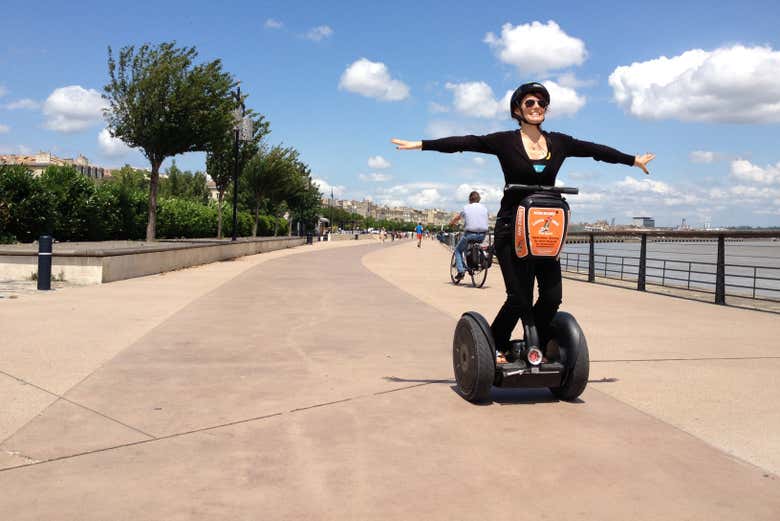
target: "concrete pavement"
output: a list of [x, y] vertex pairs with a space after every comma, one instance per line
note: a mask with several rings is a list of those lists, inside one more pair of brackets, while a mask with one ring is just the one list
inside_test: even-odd
[[[447, 250], [430, 241], [418, 250], [411, 241], [381, 244], [346, 241], [277, 252], [151, 277], [0, 302], [0, 328], [6, 334], [0, 366], [0, 391], [10, 406], [0, 409], [0, 519], [534, 519], [558, 517], [596, 519], [776, 519], [780, 513], [780, 486], [775, 475], [776, 433], [776, 390], [765, 381], [754, 401], [766, 409], [750, 455], [727, 445], [752, 437], [740, 424], [748, 418], [723, 416], [700, 433], [674, 421], [689, 409], [714, 417], [740, 408], [711, 384], [737, 373], [729, 388], [752, 390], [774, 366], [758, 362], [777, 363], [775, 316], [739, 310], [746, 315], [722, 315], [722, 307], [566, 281], [567, 305], [586, 329], [593, 359], [592, 383], [578, 404], [558, 402], [545, 390], [500, 390], [490, 406], [473, 406], [453, 392], [450, 339], [458, 314], [467, 308], [494, 314], [503, 294], [497, 269], [491, 271], [486, 290], [474, 290], [447, 284]], [[752, 365], [707, 365], [707, 371], [685, 371], [679, 360], [675, 367], [687, 384], [679, 387], [657, 359], [727, 355], [733, 339], [755, 346]], [[668, 327], [640, 325], [663, 316]], [[729, 324], [736, 319], [745, 330], [739, 336]], [[715, 437], [707, 428], [729, 434]]]

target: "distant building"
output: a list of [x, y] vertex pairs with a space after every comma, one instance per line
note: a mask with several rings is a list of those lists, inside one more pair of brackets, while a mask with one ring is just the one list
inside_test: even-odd
[[655, 223], [654, 218], [650, 217], [640, 216], [634, 216], [633, 219], [633, 224], [638, 227], [645, 228], [655, 228]]
[[0, 155], [0, 164], [19, 165], [25, 166], [31, 170], [34, 176], [40, 176], [47, 167], [52, 166], [71, 166], [84, 175], [96, 179], [101, 179], [107, 175], [110, 175], [110, 170], [102, 167], [90, 164], [87, 158], [81, 155], [75, 158], [60, 158], [48, 152], [38, 152], [40, 153], [29, 155]]

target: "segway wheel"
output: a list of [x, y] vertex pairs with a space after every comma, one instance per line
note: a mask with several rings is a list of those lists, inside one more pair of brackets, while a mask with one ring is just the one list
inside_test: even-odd
[[453, 360], [454, 370], [458, 391], [467, 400], [474, 403], [484, 402], [489, 399], [491, 389], [495, 376], [495, 351], [489, 326], [484, 318], [476, 312], [468, 312], [463, 314], [456, 326], [453, 343]]
[[558, 343], [561, 361], [565, 368], [562, 384], [558, 387], [550, 388], [551, 392], [561, 400], [572, 401], [579, 397], [584, 391], [587, 385], [589, 376], [589, 354], [585, 336], [576, 320], [571, 314], [564, 312], [558, 312], [551, 323], [551, 327], [554, 339]]

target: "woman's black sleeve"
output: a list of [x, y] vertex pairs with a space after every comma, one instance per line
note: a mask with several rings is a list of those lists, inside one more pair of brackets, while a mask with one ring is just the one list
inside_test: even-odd
[[585, 141], [578, 140], [566, 135], [566, 140], [565, 152], [568, 157], [591, 157], [596, 160], [616, 164], [618, 163], [633, 166], [636, 158], [632, 155], [626, 154], [607, 146]]
[[422, 141], [422, 150], [432, 150], [446, 153], [461, 152], [465, 151], [492, 154], [496, 155], [496, 138], [497, 134], [488, 134], [490, 135], [478, 136], [472, 135], [448, 137], [439, 139]]

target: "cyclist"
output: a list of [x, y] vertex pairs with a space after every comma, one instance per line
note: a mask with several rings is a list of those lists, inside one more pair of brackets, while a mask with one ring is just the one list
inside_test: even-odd
[[[553, 186], [558, 172], [566, 157], [591, 157], [599, 161], [636, 166], [648, 174], [647, 165], [656, 156], [648, 153], [632, 156], [606, 146], [576, 139], [566, 134], [544, 131], [541, 127], [550, 104], [550, 93], [540, 82], [525, 83], [517, 88], [510, 99], [510, 116], [519, 122], [519, 129], [480, 136], [471, 135], [419, 141], [391, 140], [399, 150], [432, 150], [448, 153], [470, 151], [496, 155], [501, 166], [506, 184], [545, 185]], [[536, 325], [542, 350], [550, 336], [549, 326], [562, 300], [561, 272], [559, 259], [536, 261], [519, 259], [514, 252], [514, 220], [519, 203], [528, 193], [505, 191], [497, 218], [495, 234], [495, 248], [508, 296], [490, 327], [499, 351], [506, 352], [510, 347], [510, 336], [520, 318], [527, 325]], [[539, 288], [539, 299], [533, 304], [533, 285], [536, 278]]]
[[469, 203], [463, 207], [463, 210], [452, 219], [449, 224], [453, 226], [463, 218], [464, 220], [464, 233], [455, 248], [456, 253], [455, 258], [457, 270], [456, 281], [462, 280], [465, 275], [465, 269], [463, 260], [463, 256], [469, 241], [482, 243], [488, 230], [488, 211], [486, 207], [480, 203], [481, 197], [477, 191], [472, 191], [469, 195]]

